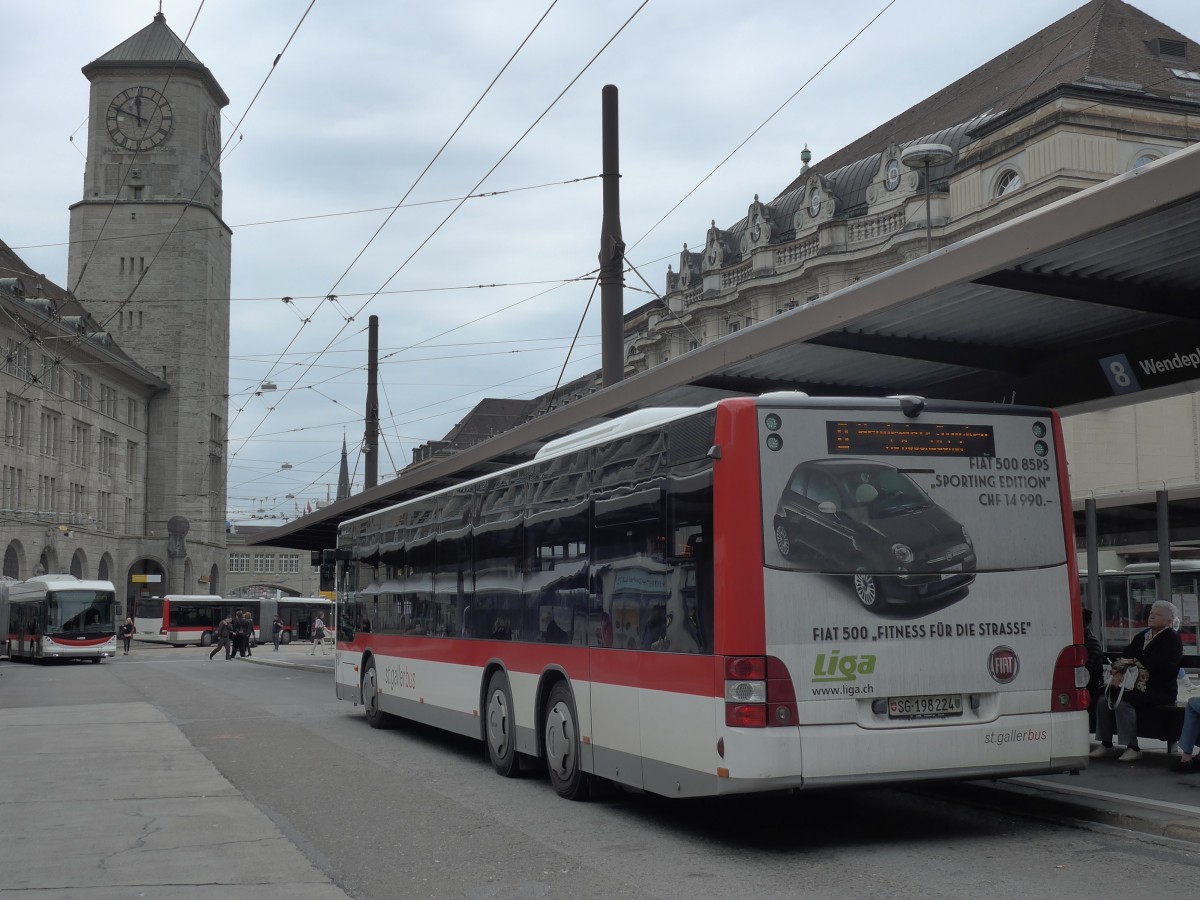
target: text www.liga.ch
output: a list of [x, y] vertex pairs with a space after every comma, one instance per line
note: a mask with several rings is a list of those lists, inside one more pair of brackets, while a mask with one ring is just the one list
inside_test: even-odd
[[815, 696], [855, 696], [873, 694], [874, 690], [873, 685], [859, 685], [844, 683], [836, 686], [818, 687], [812, 687], [812, 694]]

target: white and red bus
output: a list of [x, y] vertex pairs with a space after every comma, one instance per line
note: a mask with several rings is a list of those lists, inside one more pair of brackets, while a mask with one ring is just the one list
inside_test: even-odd
[[194, 644], [210, 646], [221, 620], [238, 609], [250, 611], [254, 624], [253, 641], [270, 641], [270, 626], [273, 616], [278, 614], [283, 624], [281, 643], [311, 639], [311, 624], [319, 613], [331, 627], [330, 616], [334, 609], [333, 601], [318, 597], [283, 597], [275, 599], [247, 599], [229, 598], [213, 595], [168, 595], [164, 597], [139, 598], [134, 605], [134, 621], [137, 640], [166, 643], [178, 646]]
[[543, 762], [559, 795], [583, 798], [596, 778], [672, 797], [934, 779], [995, 777], [1082, 769], [1088, 753], [1087, 683], [1070, 503], [1059, 419], [1050, 409], [902, 399], [816, 399], [796, 392], [724, 400], [700, 409], [645, 410], [549, 443], [528, 463], [344, 522], [339, 532], [339, 610], [335, 668], [336, 696], [364, 706], [371, 726], [399, 716], [481, 739], [501, 775], [515, 774], [521, 756]]
[[55, 659], [86, 659], [95, 663], [116, 655], [116, 594], [114, 585], [109, 581], [82, 580], [67, 574], [37, 576], [22, 582], [9, 581], [0, 585], [0, 621], [5, 629], [7, 655], [12, 659], [50, 660]]

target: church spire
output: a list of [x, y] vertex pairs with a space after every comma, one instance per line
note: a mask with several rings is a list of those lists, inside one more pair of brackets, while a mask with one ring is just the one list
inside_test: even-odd
[[348, 470], [348, 465], [347, 448], [345, 435], [343, 435], [343, 444], [341, 456], [340, 470], [336, 500], [341, 500], [349, 498], [350, 494], [350, 484]]

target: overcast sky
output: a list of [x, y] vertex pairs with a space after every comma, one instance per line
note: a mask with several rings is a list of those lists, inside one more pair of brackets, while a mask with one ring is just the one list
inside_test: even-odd
[[[710, 219], [728, 227], [743, 216], [756, 193], [770, 200], [797, 175], [806, 143], [814, 163], [1076, 8], [1076, 0], [1016, 0], [1007, 4], [942, 0], [852, 0], [842, 3], [571, 0], [485, 0], [163, 0], [167, 23], [216, 77], [231, 100], [224, 112], [224, 219], [233, 228], [229, 504], [235, 518], [258, 512], [286, 518], [335, 492], [343, 434], [348, 442], [353, 490], [361, 490], [368, 316], [380, 316], [381, 482], [410, 461], [414, 446], [443, 436], [483, 397], [529, 398], [554, 388], [591, 293], [599, 248], [602, 85], [619, 87], [622, 226], [629, 258], [657, 292], [683, 244], [701, 247]], [[65, 286], [69, 205], [81, 199], [89, 84], [79, 70], [150, 23], [158, 0], [0, 0], [5, 49], [0, 56], [0, 80], [10, 127], [0, 147], [0, 236], [36, 270]], [[1200, 4], [1193, 0], [1141, 0], [1136, 6], [1190, 37], [1200, 40]], [[600, 367], [597, 293], [562, 378], [568, 380]], [[652, 300], [637, 276], [628, 275], [625, 310]], [[499, 78], [430, 170], [420, 174], [499, 74]], [[275, 393], [254, 393], [265, 378], [279, 385]], [[496, 192], [457, 207], [464, 195]]]

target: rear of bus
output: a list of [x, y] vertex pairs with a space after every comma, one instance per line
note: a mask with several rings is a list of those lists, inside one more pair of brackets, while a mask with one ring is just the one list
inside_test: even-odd
[[[726, 657], [726, 725], [738, 722], [737, 698], [755, 695], [759, 673], [765, 708], [742, 711], [765, 717], [765, 724], [727, 733], [726, 760], [761, 757], [740, 788], [738, 767], [729, 765], [732, 790], [760, 790], [772, 782], [811, 786], [1040, 773], [1082, 769], [1088, 752], [1087, 695], [1069, 502], [1059, 420], [1050, 410], [897, 398], [874, 400], [814, 400], [798, 394], [769, 394], [750, 402], [732, 402], [733, 433], [756, 436], [755, 448], [734, 444], [717, 464], [718, 472], [737, 456], [740, 489], [718, 474], [715, 519], [753, 489], [761, 499], [762, 623], [729, 627], [722, 651]], [[737, 653], [761, 646], [765, 635], [765, 660], [756, 674], [753, 657], [738, 671]], [[753, 486], [745, 472], [756, 465], [759, 477]]]

